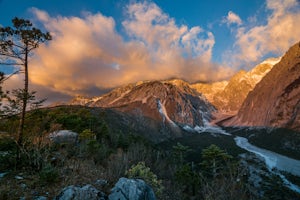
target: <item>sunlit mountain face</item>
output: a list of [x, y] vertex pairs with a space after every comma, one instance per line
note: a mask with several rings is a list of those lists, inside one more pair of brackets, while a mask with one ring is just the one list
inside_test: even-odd
[[297, 43], [288, 50], [279, 63], [275, 65], [271, 71], [257, 84], [253, 91], [249, 93], [242, 106], [237, 116], [227, 123], [233, 125], [263, 126], [282, 127], [291, 128], [300, 131], [300, 114], [299, 110], [300, 102], [300, 86], [300, 43]]
[[237, 112], [250, 91], [252, 91], [256, 85], [272, 68], [275, 64], [279, 62], [281, 58], [271, 58], [264, 61], [258, 65], [248, 72], [243, 70], [240, 71], [227, 81], [217, 82], [209, 84], [204, 84], [198, 83], [191, 86], [204, 95], [213, 105], [217, 107], [220, 112], [227, 113], [233, 113]]

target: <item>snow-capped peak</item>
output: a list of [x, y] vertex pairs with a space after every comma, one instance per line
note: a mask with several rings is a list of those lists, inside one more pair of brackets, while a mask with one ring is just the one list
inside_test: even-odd
[[279, 63], [282, 57], [277, 57], [279, 58], [271, 58], [267, 59], [260, 64], [267, 64], [274, 65], [278, 63], [278, 61]]

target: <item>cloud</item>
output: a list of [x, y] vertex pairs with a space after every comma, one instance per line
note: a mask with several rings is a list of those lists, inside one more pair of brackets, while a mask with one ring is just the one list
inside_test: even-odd
[[115, 21], [112, 17], [105, 16], [100, 13], [94, 14], [86, 13], [81, 17], [67, 17], [59, 16], [53, 17], [44, 11], [34, 8], [32, 9], [37, 21], [43, 23], [46, 29], [51, 32], [53, 39], [48, 45], [41, 45], [30, 62], [30, 76], [32, 84], [37, 88], [46, 87], [47, 91], [70, 95], [98, 95], [102, 91], [125, 84], [143, 80], [167, 79], [173, 77], [182, 78], [192, 82], [200, 80], [205, 81], [217, 80], [226, 78], [232, 74], [233, 70], [211, 63], [211, 56], [215, 42], [213, 33], [209, 32], [198, 26], [189, 28], [185, 25], [177, 25], [174, 19], [167, 15], [154, 3], [144, 2], [146, 3], [136, 3], [128, 5], [125, 19], [122, 24], [127, 34], [126, 38], [117, 32]]
[[262, 24], [257, 26], [250, 27], [244, 26], [237, 28], [236, 33], [236, 41], [234, 45], [235, 49], [224, 54], [225, 60], [229, 61], [233, 65], [239, 65], [256, 62], [262, 58], [267, 54], [271, 53], [280, 56], [286, 51], [287, 51], [290, 46], [299, 41], [300, 30], [300, 26], [298, 25], [300, 17], [300, 8], [299, 1], [295, 0], [278, 0], [280, 1], [266, 0], [266, 10], [271, 13], [268, 15], [266, 24]]
[[229, 25], [236, 24], [240, 26], [243, 23], [241, 19], [238, 15], [231, 11], [229, 11], [227, 15], [223, 20], [223, 23], [226, 23], [229, 27]]
[[[34, 95], [36, 96], [36, 100], [39, 100], [46, 99], [45, 105], [49, 105], [58, 101], [63, 102], [70, 100], [71, 96], [67, 94], [53, 89], [54, 88], [49, 87], [45, 87], [41, 85], [35, 84], [31, 82], [29, 84], [29, 90], [32, 91], [39, 91]], [[24, 74], [17, 74], [13, 76], [12, 76], [3, 83], [3, 90], [6, 91], [11, 91], [18, 88], [23, 88], [24, 86], [24, 81], [23, 83], [24, 78]]]

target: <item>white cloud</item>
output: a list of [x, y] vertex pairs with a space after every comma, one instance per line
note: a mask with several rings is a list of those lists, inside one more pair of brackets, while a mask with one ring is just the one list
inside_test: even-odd
[[280, 0], [276, 1], [272, 0], [267, 0], [266, 7], [267, 11], [271, 11], [271, 15], [267, 16], [267, 20], [266, 24], [259, 25], [250, 27], [244, 26], [239, 27], [236, 31], [236, 35], [235, 50], [227, 52], [223, 55], [226, 56], [225, 61], [226, 61], [233, 65], [239, 65], [247, 63], [257, 62], [259, 60], [264, 56], [269, 53], [278, 54], [276, 55], [281, 56], [290, 46], [299, 41], [300, 29], [299, 23], [300, 15], [300, 8], [299, 1], [295, 0]]
[[227, 15], [223, 20], [223, 22], [227, 24], [228, 25], [234, 24], [241, 25], [243, 24], [241, 23], [243, 23], [241, 19], [238, 15], [231, 11], [229, 11]]
[[155, 3], [148, 3], [143, 3], [132, 4], [128, 8], [128, 18], [123, 23], [124, 26], [128, 34], [134, 38], [142, 42], [158, 60], [160, 55], [173, 51], [175, 51], [180, 54], [189, 55], [194, 58], [201, 56], [210, 62], [211, 57], [211, 52], [214, 45], [214, 38], [212, 33], [204, 30], [198, 26], [192, 27], [190, 30], [186, 25], [176, 26], [175, 20], [164, 13], [162, 11]]

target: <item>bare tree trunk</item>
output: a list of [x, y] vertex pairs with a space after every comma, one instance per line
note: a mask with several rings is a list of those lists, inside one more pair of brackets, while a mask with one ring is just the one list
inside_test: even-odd
[[18, 148], [17, 153], [17, 168], [20, 163], [21, 155], [20, 148], [22, 148], [23, 142], [23, 133], [25, 120], [25, 116], [27, 104], [28, 98], [28, 49], [26, 46], [25, 51], [24, 70], [25, 75], [24, 82], [24, 87], [22, 103], [22, 108], [20, 120], [18, 128], [17, 139]]

